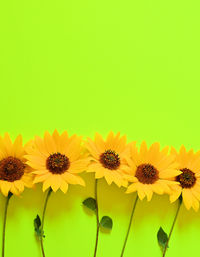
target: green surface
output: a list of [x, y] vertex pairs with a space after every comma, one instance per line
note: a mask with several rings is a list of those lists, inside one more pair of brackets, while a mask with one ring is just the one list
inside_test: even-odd
[[[75, 133], [85, 136], [93, 136], [96, 130], [104, 136], [111, 130], [115, 132], [120, 131], [128, 136], [128, 140], [147, 140], [148, 144], [159, 140], [162, 146], [169, 144], [179, 148], [181, 144], [196, 150], [200, 148], [199, 131], [199, 100], [200, 86], [199, 66], [200, 54], [199, 17], [200, 5], [198, 0], [184, 1], [186, 0], [168, 1], [155, 0], [149, 1], [120, 0], [100, 1], [90, 0], [82, 1], [46, 0], [14, 1], [0, 2], [0, 71], [1, 99], [0, 103], [1, 115], [0, 133], [9, 132], [13, 138], [19, 133], [23, 133], [25, 142], [36, 134], [42, 135], [46, 129], [51, 132], [56, 128], [61, 132], [66, 129], [70, 134]], [[66, 196], [60, 192], [52, 195], [49, 201], [44, 229], [46, 236], [44, 243], [47, 257], [64, 256], [75, 257], [79, 256], [88, 257], [93, 255], [96, 224], [95, 216], [87, 213], [81, 205], [82, 200], [94, 194], [93, 174], [84, 174], [88, 187], [71, 186]], [[137, 207], [124, 257], [162, 256], [155, 237], [160, 224], [168, 233], [176, 210], [176, 203], [170, 205], [167, 196], [154, 196], [151, 202], [139, 202]], [[34, 236], [33, 221], [37, 213], [41, 214], [44, 196], [39, 185], [35, 190], [26, 190], [20, 198], [13, 197], [10, 202], [6, 235], [6, 257], [20, 256], [41, 257], [40, 249]], [[132, 205], [135, 195], [125, 195], [123, 190], [113, 185], [108, 187], [103, 179], [99, 186], [100, 202], [100, 216], [107, 215], [113, 217], [113, 231], [109, 234], [100, 234], [98, 257], [115, 257], [120, 255]], [[183, 205], [172, 236], [167, 256], [197, 256], [200, 251], [200, 215], [191, 210], [187, 212]], [[2, 220], [4, 197], [0, 196], [0, 211]]]

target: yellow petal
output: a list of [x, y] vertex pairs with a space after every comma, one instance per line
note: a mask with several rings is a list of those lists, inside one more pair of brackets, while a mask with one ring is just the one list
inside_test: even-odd
[[57, 130], [58, 129], [55, 129], [52, 135], [53, 138], [55, 143], [56, 143], [57, 146], [60, 142], [60, 136]]
[[137, 183], [134, 183], [129, 186], [128, 187], [126, 191], [126, 193], [131, 193], [137, 191]]
[[95, 140], [94, 138], [96, 149], [97, 147], [98, 152], [99, 152], [103, 153], [106, 149], [106, 146], [104, 141], [102, 137], [99, 133], [96, 133], [95, 136]]
[[171, 147], [171, 149], [170, 153], [176, 156], [177, 156], [178, 153], [177, 152], [175, 148], [173, 147]]
[[178, 199], [182, 192], [182, 190], [181, 186], [177, 185], [172, 187], [174, 188], [173, 189], [171, 194], [170, 195], [170, 201], [171, 203], [176, 201]]
[[13, 156], [12, 146], [12, 142], [8, 133], [6, 132], [4, 135], [4, 143], [5, 149], [7, 153], [8, 156]]
[[62, 179], [61, 175], [55, 175], [51, 176], [51, 187], [54, 192], [56, 192], [60, 187]]
[[0, 181], [0, 184], [1, 190], [4, 196], [8, 196], [8, 192], [10, 191], [11, 187], [11, 183], [6, 181]]
[[10, 189], [10, 193], [11, 192], [15, 195], [19, 196], [20, 194], [20, 192], [12, 182], [12, 184]]
[[186, 208], [189, 210], [191, 208], [192, 204], [192, 195], [190, 189], [188, 189], [184, 188], [182, 192], [183, 200], [184, 203]]
[[90, 158], [83, 158], [85, 159], [80, 159], [75, 161], [71, 163], [69, 168], [68, 172], [73, 173], [80, 173], [84, 171], [86, 171], [87, 168], [89, 164], [90, 160]]
[[199, 208], [199, 202], [193, 195], [192, 205], [193, 209], [197, 212]]
[[18, 135], [14, 142], [13, 147], [13, 156], [17, 158], [21, 158], [24, 154], [24, 151], [22, 141], [22, 136], [20, 135]]
[[197, 198], [200, 202], [200, 191], [195, 189], [195, 185], [192, 189], [191, 187], [191, 191], [195, 198]]
[[84, 180], [80, 177], [76, 175], [68, 173], [69, 172], [66, 172], [62, 174], [63, 179], [69, 184], [78, 184], [84, 186], [85, 186], [85, 184]]
[[174, 178], [182, 173], [180, 170], [172, 169], [166, 169], [164, 170], [159, 172], [159, 176], [161, 179]]
[[130, 175], [126, 175], [125, 173], [124, 178], [126, 179], [130, 182], [136, 182], [139, 180], [134, 176]]
[[100, 170], [96, 170], [95, 175], [95, 179], [98, 179], [103, 177], [104, 175], [104, 170], [102, 169], [98, 169]]
[[14, 184], [17, 189], [21, 192], [25, 191], [24, 190], [24, 183], [22, 181], [18, 180], [14, 181]]
[[33, 183], [43, 182], [45, 180], [51, 176], [51, 174], [49, 173], [44, 173], [46, 174], [39, 175], [35, 177]]
[[35, 170], [31, 172], [34, 174], [39, 175], [43, 175], [49, 173], [49, 171], [44, 169], [45, 170]]
[[52, 176], [51, 176], [43, 182], [43, 192], [48, 188], [51, 186], [52, 178], [51, 180]]
[[98, 151], [98, 150], [94, 142], [89, 138], [88, 139], [86, 143], [85, 141], [85, 146], [90, 153], [94, 158], [99, 159], [99, 155], [103, 152]]
[[140, 149], [140, 155], [141, 163], [146, 163], [147, 159], [147, 151], [148, 153], [147, 145], [145, 141], [144, 140], [141, 144]]
[[168, 184], [170, 182], [163, 180], [161, 180], [161, 179], [156, 182], [163, 188], [163, 192], [169, 194], [171, 193], [171, 189]]
[[31, 174], [27, 174], [25, 173], [22, 177], [21, 179], [26, 187], [32, 188], [33, 186], [33, 175]]
[[49, 154], [52, 154], [57, 152], [57, 148], [55, 143], [52, 137], [47, 130], [44, 135], [44, 142], [47, 150]]
[[105, 144], [106, 150], [110, 149], [113, 150], [113, 143], [114, 135], [113, 131], [110, 131], [106, 139], [106, 143]]
[[110, 172], [105, 172], [104, 177], [105, 175], [106, 182], [107, 180], [108, 185], [112, 185], [110, 184], [114, 181], [113, 180], [112, 176], [108, 173]]
[[153, 183], [155, 184], [152, 184], [152, 188], [153, 192], [154, 192], [161, 195], [162, 194], [164, 193], [163, 189], [161, 185], [157, 183]]
[[68, 183], [67, 185], [66, 181], [62, 180], [61, 183], [60, 188], [64, 194], [65, 193], [68, 191]]
[[151, 185], [147, 185], [146, 183], [145, 188], [145, 193], [147, 197], [147, 201], [150, 201], [152, 198], [153, 192], [151, 188]]
[[156, 143], [153, 143], [150, 147], [147, 155], [148, 161], [149, 162], [153, 163], [157, 161], [157, 158], [160, 156], [158, 155], [160, 148], [160, 144], [158, 142], [154, 142]]
[[[128, 146], [129, 149], [126, 149], [127, 148], [126, 145], [126, 135], [125, 135], [121, 137], [120, 138], [120, 133], [118, 132], [114, 138], [113, 140], [112, 147], [113, 147], [112, 149], [121, 156], [123, 156], [123, 153], [125, 149], [128, 150], [130, 151], [130, 149]], [[125, 150], [125, 154], [127, 154], [126, 152]]]
[[37, 148], [41, 154], [42, 154], [47, 158], [49, 157], [49, 153], [44, 142], [44, 140], [42, 140], [39, 136], [35, 136], [35, 141], [34, 141]]
[[44, 167], [46, 166], [46, 162], [45, 158], [40, 157], [42, 156], [36, 155], [25, 155], [24, 157], [30, 162], [28, 163], [32, 163], [33, 165], [35, 164], [39, 166]]
[[65, 149], [64, 149], [63, 153], [69, 158], [70, 162], [73, 162], [79, 159], [82, 149], [81, 145], [82, 141], [82, 137], [78, 137], [77, 135], [74, 135], [72, 140], [67, 144], [66, 145]]
[[143, 185], [139, 185], [138, 188], [138, 195], [141, 201], [142, 200], [143, 200], [146, 195], [145, 194], [143, 187]]

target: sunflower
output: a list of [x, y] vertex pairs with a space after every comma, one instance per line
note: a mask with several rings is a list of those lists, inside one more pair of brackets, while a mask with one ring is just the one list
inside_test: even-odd
[[60, 188], [65, 194], [68, 189], [68, 184], [77, 184], [85, 186], [84, 180], [79, 176], [77, 174], [84, 171], [87, 167], [89, 162], [89, 158], [84, 154], [82, 152], [82, 138], [75, 135], [69, 137], [66, 131], [60, 135], [56, 129], [51, 136], [48, 131], [44, 133], [44, 139], [40, 138], [39, 136], [35, 136], [35, 139], [30, 142], [29, 147], [27, 147], [27, 155], [25, 156], [27, 160], [27, 164], [34, 169], [33, 173], [35, 176], [33, 183], [43, 182], [43, 191], [50, 187], [55, 192]]
[[131, 158], [127, 158], [127, 162], [130, 168], [130, 170], [126, 177], [132, 183], [127, 189], [126, 193], [131, 193], [137, 191], [141, 201], [146, 196], [148, 201], [150, 201], [154, 192], [158, 194], [169, 193], [171, 192], [171, 185], [176, 184], [180, 184], [177, 182], [170, 179], [182, 173], [177, 169], [177, 163], [173, 161], [175, 159], [173, 155], [168, 155], [168, 147], [164, 147], [161, 151], [159, 143], [153, 143], [148, 150], [146, 142], [142, 142], [140, 147], [140, 151], [137, 150], [135, 142], [131, 144]]
[[22, 140], [22, 136], [18, 135], [13, 144], [8, 133], [5, 133], [3, 138], [0, 135], [0, 189], [3, 194], [3, 195], [8, 196], [9, 191], [13, 194], [18, 195], [24, 191], [24, 187], [32, 187], [32, 177], [30, 167], [26, 166], [26, 161], [24, 157], [26, 153], [25, 152], [25, 148], [23, 145]]
[[184, 146], [181, 146], [180, 150], [178, 153], [172, 146], [171, 150], [171, 154], [175, 155], [176, 160], [179, 165], [177, 169], [181, 171], [181, 175], [176, 176], [175, 180], [179, 182], [181, 184], [177, 185], [173, 185], [172, 188], [172, 192], [170, 196], [170, 202], [174, 202], [178, 199], [181, 194], [182, 196], [185, 207], [189, 210], [191, 207], [196, 211], [198, 211], [199, 207], [200, 195], [200, 151], [194, 153], [192, 149], [187, 152]]
[[126, 155], [128, 158], [130, 154], [129, 145], [126, 144], [126, 136], [120, 137], [119, 131], [115, 136], [113, 132], [110, 132], [105, 141], [100, 134], [96, 133], [95, 136], [94, 141], [89, 138], [85, 144], [86, 147], [92, 157], [91, 162], [86, 172], [95, 172], [95, 178], [98, 179], [104, 177], [109, 185], [113, 182], [119, 187], [128, 185], [128, 181], [124, 177], [124, 171], [128, 169], [128, 166], [125, 160]]

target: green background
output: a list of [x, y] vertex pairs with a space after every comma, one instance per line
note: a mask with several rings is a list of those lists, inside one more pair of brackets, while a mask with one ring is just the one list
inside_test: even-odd
[[[10, 1], [0, 2], [0, 128], [0, 133], [9, 132], [13, 138], [21, 132], [25, 142], [36, 134], [42, 136], [45, 130], [52, 132], [56, 128], [61, 132], [66, 130], [71, 134], [76, 133], [85, 137], [92, 136], [97, 130], [105, 137], [110, 130], [127, 134], [128, 140], [147, 141], [148, 145], [155, 141], [160, 141], [161, 145], [173, 145], [178, 149], [183, 143], [187, 149], [193, 148], [197, 151], [200, 147], [199, 132], [200, 54], [199, 17], [200, 5], [198, 0], [167, 0], [146, 0], [142, 1], [128, 0], [88, 0], [82, 1], [48, 0]], [[87, 182], [87, 187], [71, 186], [66, 196], [59, 192], [50, 197], [45, 224], [45, 243], [46, 257], [65, 256], [75, 257], [80, 256], [93, 256], [96, 227], [95, 216], [87, 212], [81, 205], [82, 200], [94, 194], [94, 174], [82, 174]], [[41, 214], [45, 196], [39, 184], [35, 190], [25, 190], [21, 197], [13, 197], [10, 202], [6, 234], [6, 257], [20, 256], [41, 257], [40, 249], [34, 235], [33, 220], [37, 213]], [[162, 256], [155, 237], [160, 224], [168, 233], [178, 203], [170, 204], [167, 196], [154, 196], [151, 202], [143, 201], [138, 203], [124, 257]], [[125, 195], [123, 189], [119, 189], [114, 185], [108, 187], [103, 179], [99, 182], [100, 216], [109, 215], [113, 218], [114, 226], [110, 234], [101, 233], [98, 252], [99, 257], [119, 257], [123, 243], [133, 202], [135, 195]], [[192, 210], [187, 212], [183, 205], [172, 236], [167, 256], [197, 256], [200, 252], [200, 215]], [[4, 197], [0, 195], [0, 205], [1, 221], [5, 201]]]

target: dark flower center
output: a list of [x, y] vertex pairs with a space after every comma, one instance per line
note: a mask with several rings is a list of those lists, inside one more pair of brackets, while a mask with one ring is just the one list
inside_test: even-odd
[[155, 183], [158, 179], [159, 178], [158, 173], [158, 171], [153, 165], [149, 164], [142, 164], [138, 166], [136, 172], [135, 176], [136, 176], [139, 181], [144, 184], [151, 184]]
[[120, 158], [118, 154], [114, 151], [110, 150], [106, 150], [105, 152], [100, 155], [100, 161], [104, 167], [109, 169], [112, 170], [116, 170], [120, 165]]
[[58, 153], [51, 154], [47, 159], [46, 162], [46, 166], [49, 171], [54, 174], [61, 174], [65, 172], [65, 171], [69, 169], [70, 163], [70, 162], [68, 157], [58, 152]]
[[176, 177], [176, 181], [180, 182], [180, 183], [183, 189], [184, 188], [189, 188], [193, 187], [196, 181], [195, 173], [191, 171], [191, 170], [187, 168], [183, 168], [182, 170], [181, 168], [182, 173], [183, 174], [181, 174]]
[[24, 173], [24, 170], [26, 166], [22, 161], [17, 158], [10, 156], [6, 158], [5, 158], [0, 161], [0, 180], [4, 180], [7, 181], [12, 182], [16, 180], [20, 180]]

